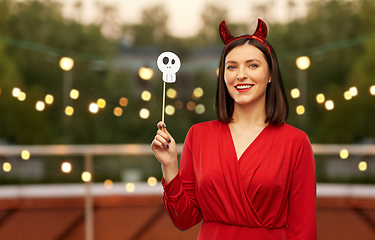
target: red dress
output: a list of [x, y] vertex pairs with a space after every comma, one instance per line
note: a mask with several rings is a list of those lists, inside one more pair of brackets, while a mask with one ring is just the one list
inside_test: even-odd
[[186, 230], [203, 220], [197, 239], [202, 240], [214, 239], [219, 240], [244, 239], [255, 240], [290, 240], [294, 239], [305, 240], [316, 239], [316, 185], [315, 162], [310, 142], [305, 133], [287, 124], [279, 126], [268, 125], [263, 130], [245, 151], [238, 160], [228, 124], [215, 120], [194, 125], [189, 131], [186, 137], [181, 157], [179, 174], [167, 185], [162, 181], [164, 189], [164, 204], [168, 214], [175, 226], [181, 230]]

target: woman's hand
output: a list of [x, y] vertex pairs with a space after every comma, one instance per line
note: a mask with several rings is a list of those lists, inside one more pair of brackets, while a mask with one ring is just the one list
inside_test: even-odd
[[177, 150], [176, 144], [174, 140], [167, 130], [165, 124], [161, 122], [157, 123], [158, 129], [157, 133], [151, 145], [152, 150], [155, 156], [159, 161], [162, 165], [164, 180], [166, 184], [170, 182], [178, 173], [178, 169]]

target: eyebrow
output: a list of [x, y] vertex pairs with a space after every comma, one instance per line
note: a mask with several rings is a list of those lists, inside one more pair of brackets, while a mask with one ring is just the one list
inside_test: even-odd
[[[248, 59], [250, 60], [246, 60], [245, 63], [246, 63], [255, 62], [253, 61], [261, 63], [261, 61], [257, 59]], [[238, 62], [230, 60], [225, 63], [227, 64], [231, 64], [236, 63]]]

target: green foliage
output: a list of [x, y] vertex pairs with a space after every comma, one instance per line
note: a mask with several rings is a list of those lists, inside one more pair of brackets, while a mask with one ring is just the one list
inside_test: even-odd
[[[155, 124], [160, 120], [162, 83], [160, 73], [155, 72], [153, 78], [146, 84], [141, 84], [137, 72], [132, 68], [115, 69], [111, 67], [118, 57], [117, 53], [119, 42], [125, 43], [127, 49], [141, 49], [145, 52], [153, 51], [174, 50], [184, 62], [189, 60], [193, 48], [209, 48], [223, 45], [216, 31], [219, 23], [224, 19], [234, 36], [253, 31], [246, 22], [233, 24], [228, 18], [227, 10], [216, 5], [206, 5], [202, 15], [203, 25], [197, 36], [184, 39], [172, 37], [167, 28], [168, 13], [163, 5], [154, 5], [144, 10], [140, 23], [114, 26], [118, 23], [116, 8], [108, 6], [99, 6], [102, 14], [98, 25], [86, 25], [62, 17], [60, 4], [52, 1], [18, 1], [0, 0], [0, 86], [1, 90], [0, 112], [3, 117], [0, 123], [1, 137], [15, 144], [41, 144], [64, 143], [64, 112], [62, 87], [64, 74], [57, 64], [62, 56], [72, 56], [75, 60], [72, 88], [80, 90], [80, 99], [70, 101], [75, 111], [69, 119], [71, 132], [71, 143], [85, 144], [90, 143], [150, 143], [155, 132]], [[306, 131], [314, 143], [351, 143], [374, 137], [375, 132], [370, 127], [374, 118], [374, 98], [367, 90], [374, 84], [373, 75], [375, 21], [372, 16], [375, 4], [372, 0], [342, 1], [312, 1], [306, 17], [283, 24], [269, 24], [269, 39], [277, 53], [287, 93], [297, 85], [297, 71], [294, 60], [301, 55], [309, 55], [312, 64], [307, 71], [307, 87], [305, 125], [301, 125], [301, 116], [296, 115], [297, 100], [289, 98], [291, 109], [288, 122]], [[165, 116], [168, 126], [178, 142], [182, 142], [189, 127], [194, 123], [216, 118], [213, 106], [217, 79], [212, 68], [206, 71], [204, 67], [188, 73], [178, 73], [179, 81], [170, 86], [178, 91], [178, 99], [167, 99], [167, 104], [174, 105], [178, 100], [184, 104], [183, 109], [176, 109], [174, 116]], [[315, 102], [315, 95], [323, 92], [327, 98], [335, 101], [335, 110], [329, 111]], [[45, 94], [52, 94], [56, 100], [42, 112], [35, 111], [35, 101], [44, 100]], [[100, 98], [106, 99], [107, 106], [94, 115], [88, 112], [88, 105]], [[186, 109], [188, 101], [205, 105], [205, 113], [200, 115]], [[360, 94], [349, 101], [344, 100], [343, 94], [350, 86], [357, 86]], [[22, 102], [11, 96], [12, 87], [20, 87], [27, 95], [26, 100]], [[102, 32], [111, 28], [121, 30], [121, 39], [105, 37]], [[191, 99], [194, 87], [203, 87], [204, 94], [201, 99]], [[139, 98], [143, 89], [152, 92], [152, 100], [146, 103]], [[268, 9], [260, 5], [254, 10], [265, 18], [272, 16]], [[140, 108], [150, 109], [149, 119], [139, 119]], [[112, 111], [116, 106], [123, 109], [123, 116], [115, 117]], [[128, 106], [122, 108], [118, 101], [123, 96], [129, 100]], [[290, 5], [291, 12], [295, 9]]]
[[[374, 21], [371, 17], [369, 9], [375, 8], [374, 1], [334, 1], [317, 1], [311, 3], [308, 14], [306, 18], [293, 21], [285, 25], [277, 24], [271, 27], [269, 39], [280, 57], [280, 64], [285, 84], [288, 94], [291, 89], [297, 86], [297, 69], [295, 65], [295, 59], [302, 55], [309, 55], [312, 64], [307, 71], [307, 102], [305, 118], [307, 124], [303, 127], [298, 121], [301, 117], [296, 114], [295, 109], [298, 104], [297, 100], [289, 99], [291, 110], [289, 119], [290, 123], [306, 131], [313, 142], [324, 143], [353, 143], [369, 137], [375, 137], [372, 132], [359, 131], [360, 126], [370, 126], [375, 116], [373, 111], [361, 111], [360, 115], [357, 110], [367, 106], [372, 106], [368, 89], [372, 81], [370, 77], [363, 88], [367, 88], [367, 91], [361, 90], [358, 96], [349, 101], [344, 100], [343, 94], [351, 86], [359, 86], [358, 76], [353, 76], [351, 68], [361, 66], [361, 69], [356, 71], [364, 74], [371, 73], [362, 67], [369, 61], [360, 61], [368, 52], [364, 47], [362, 38], [372, 47], [375, 41], [373, 28], [369, 28]], [[314, 97], [319, 93], [324, 93], [327, 99], [332, 99], [335, 103], [335, 109], [331, 111], [324, 110], [324, 105], [317, 104]], [[339, 44], [343, 45], [342, 49]]]
[[[62, 104], [62, 90], [63, 82], [62, 71], [59, 66], [60, 56], [72, 55], [76, 52], [86, 53], [105, 56], [113, 53], [114, 43], [102, 35], [100, 26], [91, 25], [87, 26], [64, 19], [61, 14], [59, 4], [49, 1], [32, 1], [18, 2], [0, 1], [2, 6], [8, 7], [2, 9], [7, 17], [1, 25], [0, 34], [9, 38], [40, 44], [62, 50], [58, 52], [48, 52], [32, 51], [34, 45], [28, 50], [10, 45], [2, 51], [1, 57], [7, 60], [2, 61], [1, 68], [6, 68], [1, 74], [11, 75], [2, 77], [0, 84], [3, 100], [0, 104], [1, 113], [6, 116], [1, 123], [2, 137], [15, 144], [41, 144], [62, 143], [64, 108]], [[83, 96], [88, 95], [93, 96], [98, 95], [98, 89], [102, 89], [106, 73], [89, 70], [94, 62], [76, 61], [73, 71], [74, 80], [73, 87], [82, 91]], [[36, 101], [43, 101], [46, 94], [53, 94], [55, 101], [51, 106], [46, 106], [45, 111], [39, 112], [35, 110]], [[18, 87], [26, 93], [26, 99], [23, 103], [10, 96], [13, 87]], [[84, 137], [83, 143], [87, 141], [88, 137]], [[88, 97], [89, 101], [97, 101]], [[88, 104], [84, 100], [82, 104]]]
[[[180, 56], [183, 65], [192, 61], [194, 54], [214, 53], [219, 57], [223, 45], [217, 32], [218, 24], [224, 19], [234, 36], [252, 32], [256, 23], [232, 23], [228, 17], [227, 10], [217, 5], [206, 5], [202, 15], [203, 25], [197, 36], [182, 39], [173, 37], [167, 30], [168, 13], [163, 5], [154, 5], [144, 10], [140, 23], [120, 25], [115, 6], [97, 5], [101, 13], [97, 24], [86, 25], [74, 20], [63, 18], [60, 4], [49, 0], [30, 0], [22, 1], [0, 0], [0, 139], [13, 144], [104, 144], [127, 143], [151, 143], [156, 131], [156, 124], [161, 118], [162, 81], [160, 72], [153, 65], [154, 75], [148, 82], [139, 79], [137, 70], [131, 63], [121, 64], [121, 48], [147, 55], [151, 52], [174, 51]], [[370, 95], [369, 87], [375, 84], [375, 20], [373, 16], [375, 5], [374, 0], [360, 0], [350, 1], [327, 0], [311, 2], [307, 16], [281, 24], [268, 21], [269, 33], [268, 40], [277, 52], [281, 70], [290, 105], [289, 123], [306, 131], [313, 143], [355, 143], [369, 141], [375, 139], [375, 130], [372, 126], [375, 118], [375, 96]], [[195, 123], [215, 119], [214, 102], [217, 78], [213, 58], [211, 55], [203, 57], [211, 63], [177, 73], [178, 81], [173, 84], [167, 84], [167, 88], [174, 88], [179, 93], [176, 99], [166, 99], [166, 104], [177, 106], [180, 100], [183, 105], [183, 109], [177, 109], [174, 115], [165, 117], [168, 128], [178, 143], [182, 143], [189, 128]], [[159, 163], [149, 156], [136, 159], [117, 157], [103, 157], [95, 160], [96, 181], [102, 181], [110, 175], [116, 181], [120, 181], [122, 168], [140, 168], [148, 175], [160, 175]], [[291, 89], [297, 87], [297, 70], [294, 59], [302, 55], [310, 56], [311, 66], [306, 72], [307, 81], [306, 112], [304, 116], [298, 116], [295, 111], [298, 101], [289, 97]], [[74, 115], [67, 117], [64, 112], [63, 73], [58, 64], [62, 56], [71, 56], [75, 61], [72, 76], [72, 88], [79, 90], [81, 96], [76, 100], [70, 100], [70, 104], [74, 109]], [[58, 167], [54, 161], [46, 161], [47, 172], [41, 182], [79, 182], [83, 159], [71, 159], [76, 167], [72, 175], [56, 174]], [[324, 93], [325, 97], [334, 101], [336, 107], [331, 111], [327, 111], [322, 104], [317, 104], [315, 98], [318, 93]], [[36, 101], [43, 101], [46, 94], [53, 94], [55, 101], [41, 112], [35, 110]], [[99, 98], [106, 99], [106, 107], [95, 114], [88, 112], [88, 106]], [[264, 19], [272, 19], [273, 12], [264, 5], [255, 6], [254, 13]], [[190, 101], [204, 105], [206, 111], [200, 115], [193, 111], [187, 110], [186, 106]], [[353, 86], [358, 87], [358, 95], [349, 101], [344, 100], [343, 93]], [[12, 96], [13, 87], [18, 87], [27, 94], [26, 101], [20, 101]], [[318, 159], [318, 180], [323, 181], [328, 179], [324, 172], [325, 162]], [[201, 87], [205, 93], [200, 99], [192, 99], [194, 87]], [[140, 97], [143, 90], [152, 92], [151, 102], [142, 101]], [[141, 119], [138, 114], [141, 108], [150, 109], [149, 119]], [[67, 118], [71, 140], [66, 141], [64, 125]], [[22, 183], [27, 180], [2, 178], [1, 182]], [[123, 114], [118, 117], [113, 114], [114, 107], [121, 107]], [[350, 181], [373, 182], [373, 178], [354, 178]], [[129, 100], [126, 107], [120, 106], [119, 101], [123, 96]], [[134, 62], [146, 60], [142, 57], [134, 57]], [[288, 11], [293, 12], [295, 7], [290, 3]], [[75, 5], [79, 13], [80, 4]], [[103, 32], [112, 34], [108, 38]], [[151, 63], [156, 59], [146, 59]], [[335, 179], [342, 182], [346, 179]]]

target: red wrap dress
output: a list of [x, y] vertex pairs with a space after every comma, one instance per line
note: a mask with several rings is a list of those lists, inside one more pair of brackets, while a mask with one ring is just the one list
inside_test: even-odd
[[186, 230], [203, 220], [197, 239], [202, 240], [221, 240], [238, 239], [261, 240], [316, 240], [316, 185], [315, 162], [310, 142], [305, 133], [287, 124], [279, 126], [267, 125], [246, 150], [238, 160], [228, 124], [215, 120], [194, 125], [189, 131], [186, 137], [180, 161], [179, 174], [167, 184], [163, 181], [164, 195], [163, 199], [166, 210], [174, 225], [181, 230]]

